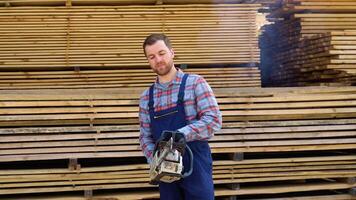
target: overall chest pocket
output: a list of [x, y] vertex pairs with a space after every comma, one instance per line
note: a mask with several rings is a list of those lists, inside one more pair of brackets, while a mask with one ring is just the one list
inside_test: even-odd
[[155, 114], [154, 119], [160, 119], [161, 118], [168, 117], [177, 113], [178, 113], [178, 110], [172, 110], [174, 111], [170, 111], [165, 113], [159, 114]]

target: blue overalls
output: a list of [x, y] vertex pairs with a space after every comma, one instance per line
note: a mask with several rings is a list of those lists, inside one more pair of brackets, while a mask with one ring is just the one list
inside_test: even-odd
[[[194, 141], [186, 143], [192, 150], [194, 157], [194, 161], [193, 173], [189, 176], [183, 179], [181, 179], [172, 183], [159, 183], [160, 195], [161, 200], [214, 200], [214, 190], [212, 176], [212, 160], [210, 147], [207, 141]], [[154, 90], [154, 85], [151, 86], [149, 92], [149, 110], [151, 123], [150, 126], [154, 140], [157, 141], [164, 130], [174, 131], [187, 125], [187, 124], [184, 106], [184, 94], [185, 86], [188, 74], [184, 74], [179, 90], [177, 106], [175, 107], [157, 112], [154, 111], [154, 102], [153, 98]], [[183, 164], [189, 171], [190, 162], [188, 153], [185, 153], [183, 157]]]

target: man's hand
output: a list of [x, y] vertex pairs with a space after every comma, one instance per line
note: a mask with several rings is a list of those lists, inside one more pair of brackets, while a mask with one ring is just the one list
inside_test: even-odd
[[185, 136], [184, 134], [178, 131], [163, 131], [160, 137], [156, 143], [155, 152], [159, 147], [159, 143], [163, 141], [164, 142], [166, 142], [170, 140], [170, 138], [173, 138], [173, 148], [175, 148], [183, 154], [184, 154], [185, 149], [186, 145], [186, 141]]

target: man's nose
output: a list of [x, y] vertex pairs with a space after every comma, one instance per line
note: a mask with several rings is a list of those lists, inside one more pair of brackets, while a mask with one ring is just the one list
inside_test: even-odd
[[155, 57], [156, 60], [154, 60], [158, 63], [162, 61], [162, 57], [158, 55], [158, 56]]

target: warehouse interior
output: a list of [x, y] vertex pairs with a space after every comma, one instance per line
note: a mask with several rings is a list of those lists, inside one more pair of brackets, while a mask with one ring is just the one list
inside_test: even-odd
[[231, 200], [345, 200], [356, 199], [356, 0], [351, 0], [0, 0], [0, 200], [104, 200], [159, 199], [158, 187], [149, 184], [149, 167], [139, 145], [139, 125], [138, 115], [140, 94], [155, 81], [156, 75], [152, 72], [142, 49], [142, 44], [147, 35], [154, 33], [163, 33], [170, 37], [175, 53], [174, 64], [185, 72], [203, 76], [213, 89], [223, 116], [222, 129], [209, 141], [213, 158], [213, 175], [216, 199]]

